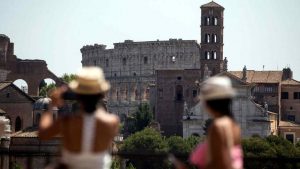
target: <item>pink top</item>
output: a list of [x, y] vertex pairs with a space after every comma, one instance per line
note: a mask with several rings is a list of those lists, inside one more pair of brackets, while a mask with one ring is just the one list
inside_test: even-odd
[[[199, 168], [203, 168], [206, 166], [208, 159], [207, 161], [208, 151], [208, 146], [207, 142], [205, 142], [203, 143], [198, 145], [194, 152], [191, 154], [190, 159], [191, 163], [199, 167]], [[242, 169], [243, 167], [243, 153], [242, 149], [240, 145], [236, 145], [231, 148], [231, 152], [232, 166], [234, 169]]]

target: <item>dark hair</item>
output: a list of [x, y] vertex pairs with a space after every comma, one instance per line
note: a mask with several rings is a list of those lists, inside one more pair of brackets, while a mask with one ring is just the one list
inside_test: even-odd
[[206, 105], [211, 109], [218, 112], [219, 114], [220, 112], [222, 116], [227, 116], [233, 119], [234, 119], [234, 117], [231, 110], [232, 100], [233, 99], [218, 99], [214, 100], [210, 100], [206, 101]]
[[90, 114], [94, 113], [97, 108], [97, 106], [100, 100], [102, 100], [104, 98], [104, 94], [95, 94], [91, 95], [81, 94], [77, 94], [77, 100], [81, 103], [82, 103], [83, 108], [86, 113]]

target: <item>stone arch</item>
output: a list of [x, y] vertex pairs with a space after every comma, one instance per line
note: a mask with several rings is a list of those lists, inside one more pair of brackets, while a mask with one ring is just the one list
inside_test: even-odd
[[21, 116], [17, 116], [15, 120], [15, 132], [20, 131], [22, 128], [22, 121], [20, 117]]
[[17, 80], [13, 81], [13, 84], [23, 91], [23, 92], [28, 93], [28, 83], [23, 79], [15, 79]]
[[28, 94], [34, 96], [38, 96], [39, 92], [39, 88], [40, 82], [44, 79], [45, 79], [49, 78], [54, 80], [56, 84], [56, 86], [60, 86], [66, 83], [64, 83], [64, 82], [53, 73], [49, 70], [47, 68], [45, 64], [45, 67], [44, 67], [40, 65], [30, 65], [28, 61], [28, 65], [24, 64], [28, 67], [30, 67], [30, 66], [32, 67], [24, 70], [22, 70], [22, 64], [20, 64], [19, 71], [13, 71], [10, 73], [8, 75], [6, 80], [9, 81], [14, 81], [20, 79], [22, 79], [27, 82], [28, 86]]

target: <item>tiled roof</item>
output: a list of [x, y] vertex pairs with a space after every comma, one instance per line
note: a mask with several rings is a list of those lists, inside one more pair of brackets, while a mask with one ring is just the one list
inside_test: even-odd
[[5, 88], [11, 84], [11, 82], [0, 82], [0, 90], [4, 89]]
[[[282, 71], [261, 71], [247, 70], [247, 71], [246, 75], [247, 79], [246, 81], [249, 83], [280, 83], [282, 80]], [[236, 76], [241, 79], [243, 78], [243, 71], [228, 71], [232, 74]]]
[[0, 91], [5, 88], [9, 86], [13, 87], [15, 89], [20, 93], [29, 99], [29, 100], [34, 101], [36, 101], [26, 93], [20, 89], [15, 85], [11, 82], [7, 81], [2, 81], [4, 82], [0, 82]]
[[282, 81], [281, 84], [286, 85], [300, 85], [300, 82], [296, 80], [292, 79], [289, 79]]
[[280, 121], [279, 123], [279, 127], [300, 127], [300, 124], [294, 123], [295, 122], [285, 121]]
[[201, 8], [204, 7], [215, 7], [224, 8], [224, 7], [213, 1], [210, 2], [201, 6]]
[[12, 137], [38, 137], [38, 128], [36, 127], [30, 127], [28, 128], [27, 128], [21, 131], [15, 133], [10, 136]]

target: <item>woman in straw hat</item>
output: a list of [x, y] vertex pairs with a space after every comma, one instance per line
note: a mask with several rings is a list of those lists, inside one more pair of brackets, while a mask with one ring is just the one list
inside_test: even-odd
[[[76, 99], [80, 105], [80, 114], [75, 116], [63, 117], [53, 122], [51, 113], [44, 113], [41, 119], [40, 125], [39, 136], [41, 139], [46, 140], [58, 135], [62, 135], [62, 158], [60, 166], [58, 168], [83, 169], [110, 169], [111, 159], [108, 150], [112, 143], [114, 137], [118, 132], [119, 124], [119, 120], [117, 116], [107, 113], [103, 107], [97, 107], [97, 103], [103, 99], [105, 94], [110, 88], [109, 83], [105, 80], [103, 72], [100, 68], [94, 67], [83, 67], [76, 76], [76, 79], [69, 84], [69, 88], [76, 94]], [[55, 90], [52, 94], [52, 104], [55, 106], [61, 106], [64, 104], [63, 95], [67, 89], [66, 87], [62, 87]]]
[[204, 82], [201, 87], [200, 92], [200, 99], [202, 104], [206, 110], [212, 117], [214, 119], [209, 129], [208, 134], [207, 140], [202, 144], [197, 147], [190, 157], [190, 161], [194, 164], [200, 168], [209, 169], [243, 169], [243, 154], [241, 146], [241, 139], [240, 128], [234, 119], [233, 115], [231, 111], [231, 105], [232, 99], [235, 95], [235, 92], [232, 86], [230, 79], [226, 77], [212, 77]]

